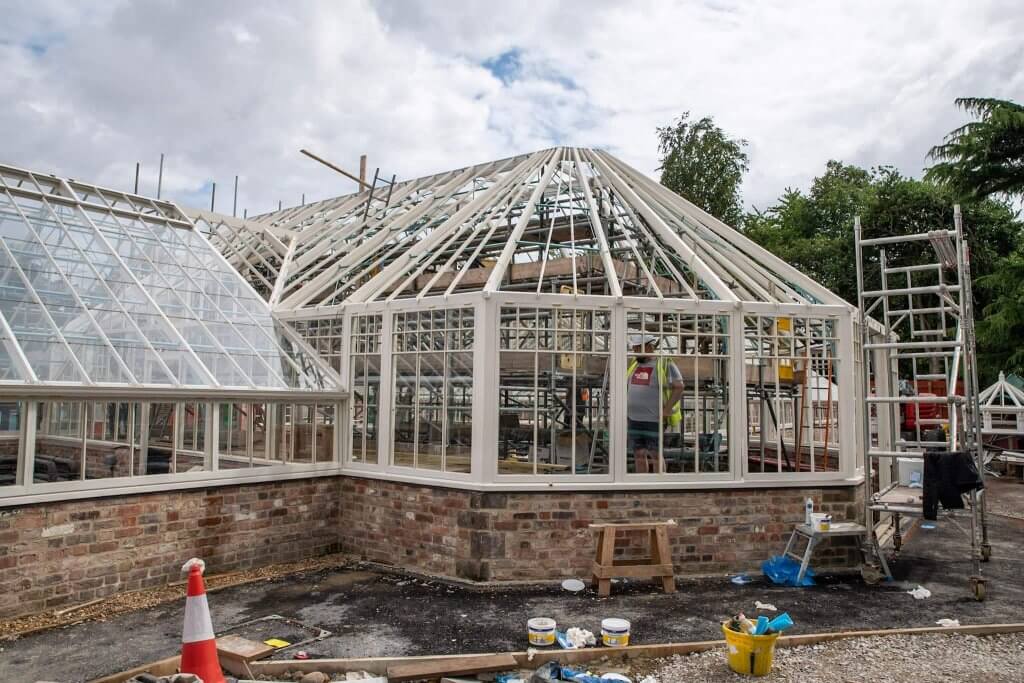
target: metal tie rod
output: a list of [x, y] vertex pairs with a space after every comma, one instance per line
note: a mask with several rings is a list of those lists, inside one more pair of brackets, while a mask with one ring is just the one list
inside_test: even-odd
[[885, 237], [862, 240], [859, 242], [861, 246], [866, 246], [903, 243], [907, 242], [922, 241], [929, 241], [944, 233], [951, 238], [956, 238], [956, 230], [941, 230], [929, 233], [925, 233], [902, 236]]

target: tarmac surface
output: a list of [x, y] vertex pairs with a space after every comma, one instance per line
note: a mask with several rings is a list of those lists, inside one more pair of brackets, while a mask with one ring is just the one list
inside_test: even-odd
[[[525, 650], [527, 619], [534, 616], [555, 617], [561, 629], [576, 625], [598, 633], [603, 617], [620, 617], [632, 621], [631, 645], [720, 639], [720, 622], [739, 610], [753, 611], [755, 601], [770, 603], [789, 613], [797, 624], [789, 634], [933, 625], [940, 618], [958, 619], [964, 624], [1024, 622], [1024, 519], [992, 514], [988, 522], [993, 559], [982, 566], [988, 589], [987, 601], [975, 602], [967, 584], [971, 571], [967, 538], [943, 515], [933, 530], [916, 529], [893, 567], [896, 582], [869, 587], [857, 577], [819, 577], [816, 587], [782, 588], [757, 575], [749, 585], [735, 585], [727, 578], [678, 581], [678, 593], [669, 595], [647, 582], [617, 583], [610, 598], [598, 598], [591, 588], [574, 595], [555, 585], [511, 588], [473, 587], [361, 569], [315, 571], [220, 590], [209, 595], [213, 621], [218, 634], [229, 632], [256, 639], [279, 637], [295, 644], [329, 630], [330, 635], [282, 651], [276, 656], [288, 659], [300, 648], [314, 657], [397, 656]], [[0, 642], [0, 682], [69, 681], [86, 681], [176, 654], [179, 650], [184, 601]], [[1024, 485], [1006, 480], [991, 481], [991, 497], [1024, 510]], [[922, 584], [932, 596], [919, 601], [905, 592]], [[970, 517], [960, 511], [956, 521], [966, 527]]]

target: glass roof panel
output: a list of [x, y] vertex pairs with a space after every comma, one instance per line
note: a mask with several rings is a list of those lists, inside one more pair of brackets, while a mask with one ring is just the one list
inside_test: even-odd
[[[185, 220], [175, 207], [75, 182], [71, 190], [60, 178], [49, 178], [42, 193], [38, 188], [39, 176], [0, 165], [0, 310], [10, 329], [8, 338], [0, 325], [0, 381], [25, 380], [16, 361], [19, 349], [41, 382], [202, 386], [278, 390], [297, 388], [338, 390], [335, 376], [320, 359], [306, 355], [303, 344], [276, 324], [266, 303], [203, 237], [179, 221]], [[120, 209], [116, 212], [99, 208], [102, 204]], [[78, 203], [88, 197], [89, 206]]]
[[0, 331], [0, 381], [18, 380], [23, 378], [9, 351], [7, 346], [10, 341], [5, 335], [1, 328]]

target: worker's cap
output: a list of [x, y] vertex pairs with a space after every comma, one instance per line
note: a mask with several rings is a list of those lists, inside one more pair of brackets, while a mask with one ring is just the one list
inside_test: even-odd
[[654, 343], [658, 340], [655, 335], [647, 334], [631, 334], [629, 337], [629, 343], [631, 347], [636, 347]]

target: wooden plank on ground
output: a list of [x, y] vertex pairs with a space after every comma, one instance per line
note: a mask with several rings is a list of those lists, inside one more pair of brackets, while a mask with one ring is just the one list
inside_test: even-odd
[[511, 653], [495, 654], [468, 656], [452, 661], [434, 661], [405, 663], [387, 667], [387, 676], [389, 680], [397, 682], [427, 679], [434, 679], [444, 676], [455, 676], [485, 672], [512, 670], [518, 667], [518, 661]]
[[[611, 656], [628, 659], [665, 657], [681, 654], [690, 654], [725, 647], [725, 640], [628, 646], [614, 649], [599, 647], [570, 650], [555, 650], [539, 651], [529, 654], [525, 651], [508, 653], [516, 662], [508, 668], [533, 669], [550, 660], [556, 660], [564, 664], [580, 664]], [[333, 674], [355, 671], [366, 671], [382, 675], [392, 667], [408, 664], [432, 662], [439, 666], [446, 663], [454, 668], [468, 659], [495, 655], [436, 655], [415, 657], [300, 660], [271, 660], [254, 662], [250, 665], [254, 674], [268, 676], [298, 671], [305, 673], [316, 671]], [[777, 647], [785, 647], [813, 644], [849, 638], [900, 635], [956, 634], [980, 636], [1024, 632], [1024, 623], [973, 625], [955, 627], [930, 627], [834, 632], [779, 637]], [[92, 683], [119, 683], [126, 678], [117, 678]], [[448, 673], [458, 675], [451, 668], [434, 677], [439, 678]]]
[[133, 668], [126, 671], [114, 674], [90, 681], [89, 683], [123, 683], [140, 674], [145, 673], [149, 673], [155, 676], [167, 676], [177, 673], [180, 663], [180, 655], [176, 655], [168, 658]]

